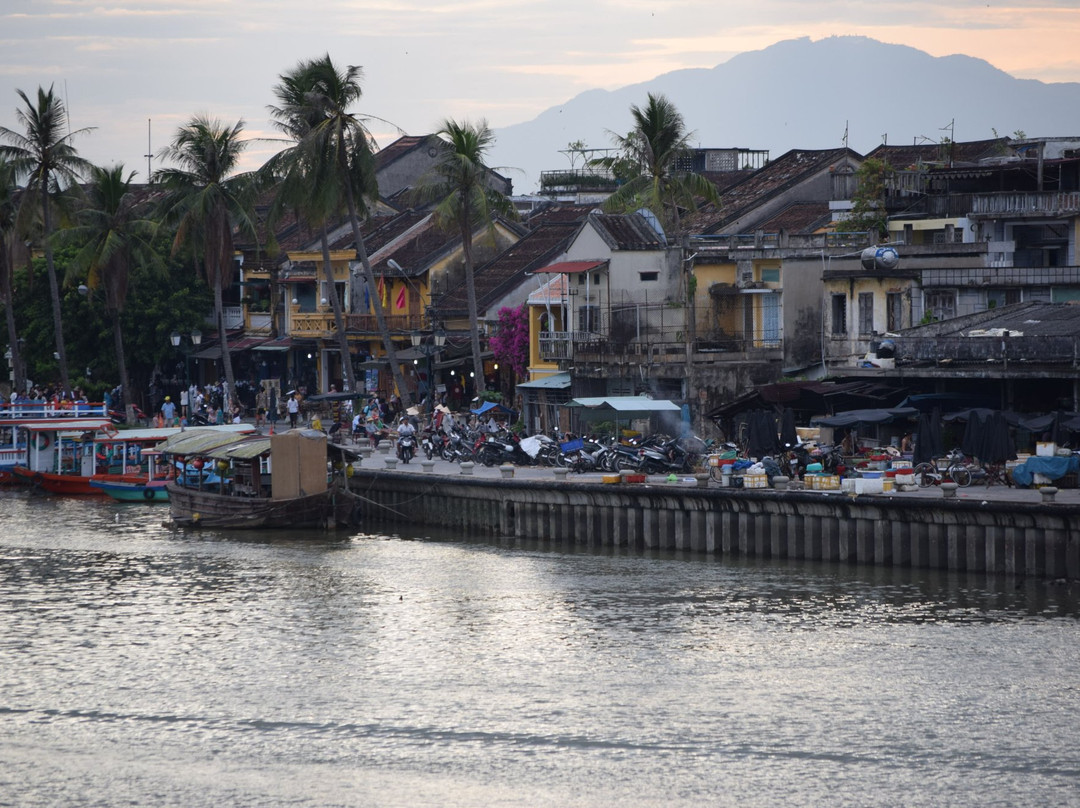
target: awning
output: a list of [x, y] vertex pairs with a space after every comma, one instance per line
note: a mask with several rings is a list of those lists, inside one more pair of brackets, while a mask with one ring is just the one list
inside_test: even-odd
[[533, 274], [575, 274], [606, 266], [608, 262], [607, 260], [590, 260], [588, 261], [577, 261], [561, 262], [549, 265], [540, 269], [534, 270]]
[[609, 411], [621, 413], [628, 413], [681, 412], [681, 407], [670, 400], [660, 399], [653, 399], [643, 396], [623, 396], [615, 397], [576, 398], [563, 406], [584, 408], [592, 410]]
[[867, 409], [844, 412], [831, 416], [811, 418], [811, 426], [817, 425], [831, 427], [849, 427], [863, 425], [872, 425], [888, 423], [898, 419], [918, 418], [920, 411], [913, 407], [898, 407], [890, 409]]
[[[229, 341], [229, 352], [232, 354], [241, 351], [252, 349], [266, 342], [266, 337], [242, 337]], [[219, 359], [221, 355], [220, 343], [210, 346], [200, 351], [193, 354], [194, 358], [201, 359]]]
[[279, 338], [268, 340], [259, 345], [254, 346], [253, 350], [262, 351], [284, 351], [289, 350], [292, 346], [292, 340], [288, 337], [279, 337]]
[[536, 379], [532, 381], [516, 384], [517, 389], [564, 389], [570, 387], [571, 381], [569, 373], [556, 373], [548, 376]]

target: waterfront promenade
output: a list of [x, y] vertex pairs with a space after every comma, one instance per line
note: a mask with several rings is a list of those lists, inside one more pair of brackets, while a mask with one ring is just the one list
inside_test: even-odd
[[[956, 495], [957, 500], [973, 502], [1043, 504], [1044, 498], [1041, 489], [974, 484], [966, 488], [957, 488]], [[458, 464], [435, 458], [432, 472], [424, 472], [422, 456], [407, 464], [397, 463], [393, 470], [405, 473], [435, 475], [455, 478], [464, 477]], [[865, 496], [873, 498], [890, 498], [898, 501], [911, 500], [943, 500], [943, 492], [937, 485], [924, 488], [909, 486], [903, 490]], [[642, 485], [676, 491], [682, 488], [697, 488], [697, 480], [686, 475], [679, 476], [673, 484], [663, 475], [648, 476], [645, 483], [630, 485], [631, 490]], [[555, 482], [558, 478], [551, 467], [516, 466], [513, 479], [541, 482]], [[1080, 507], [1080, 488], [1057, 489], [1053, 504]], [[567, 483], [598, 484], [602, 482], [603, 472], [581, 474], [569, 473], [563, 478]], [[470, 474], [474, 478], [494, 480], [503, 479], [500, 467], [486, 467], [477, 463]], [[388, 470], [384, 460], [386, 456], [376, 451], [359, 466], [366, 471]], [[826, 498], [851, 498], [851, 493], [837, 491], [805, 491], [799, 492]], [[716, 481], [709, 481], [709, 489], [723, 490]], [[612, 488], [622, 488], [627, 486], [613, 484]]]
[[689, 477], [648, 477], [644, 483], [604, 483], [602, 474], [568, 474], [561, 478], [550, 468], [513, 468], [474, 466], [468, 474], [456, 464], [437, 461], [387, 464], [387, 457], [377, 452], [356, 466], [349, 487], [362, 498], [362, 519], [392, 526], [440, 525], [473, 533], [597, 547], [623, 547], [633, 550], [682, 550], [712, 555], [766, 559], [793, 559], [1004, 574], [1039, 578], [1080, 580], [1080, 492], [1065, 488], [1048, 501], [1044, 490], [972, 486], [947, 499], [940, 487], [874, 494], [805, 490], [735, 489]]

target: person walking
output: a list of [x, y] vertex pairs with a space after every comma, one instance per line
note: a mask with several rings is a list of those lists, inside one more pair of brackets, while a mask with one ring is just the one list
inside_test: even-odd
[[296, 429], [299, 415], [299, 393], [295, 393], [287, 400], [287, 408], [290, 424], [290, 429]]
[[171, 400], [171, 396], [166, 396], [160, 410], [163, 422], [163, 426], [167, 427], [171, 427], [175, 425], [176, 413], [176, 409], [175, 405]]

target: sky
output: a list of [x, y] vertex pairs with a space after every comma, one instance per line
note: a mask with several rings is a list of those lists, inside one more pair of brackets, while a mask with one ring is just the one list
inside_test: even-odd
[[[752, 3], [721, 0], [441, 0], [153, 0], [0, 0], [0, 125], [18, 130], [19, 88], [33, 98], [39, 86], [53, 86], [67, 102], [73, 130], [94, 127], [74, 140], [82, 156], [103, 166], [122, 162], [145, 182], [148, 154], [157, 154], [193, 114], [208, 114], [230, 124], [245, 120], [245, 167], [255, 168], [281, 146], [267, 114], [277, 77], [301, 60], [328, 54], [341, 65], [362, 65], [364, 94], [360, 107], [378, 144], [386, 146], [399, 135], [435, 132], [443, 119], [485, 120], [494, 128], [524, 122], [590, 88], [615, 89], [682, 68], [711, 68], [738, 54], [792, 38], [860, 35], [942, 56], [958, 53], [980, 58], [1019, 78], [1080, 83], [1080, 2], [1073, 0], [995, 2], [899, 0], [758, 0]], [[552, 165], [562, 165], [563, 156], [552, 154]]]

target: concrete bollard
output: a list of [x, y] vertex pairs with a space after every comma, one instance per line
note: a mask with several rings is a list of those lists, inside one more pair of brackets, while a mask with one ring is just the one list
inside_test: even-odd
[[399, 459], [395, 456], [389, 455], [383, 458], [384, 464], [387, 469], [395, 469]]
[[1039, 489], [1041, 494], [1043, 503], [1053, 503], [1057, 494], [1059, 489], [1054, 486], [1045, 486]]
[[377, 449], [379, 453], [385, 455], [389, 454], [391, 446], [391, 441], [384, 440], [379, 442]]
[[788, 490], [788, 486], [791, 479], [786, 476], [775, 476], [773, 479], [773, 486], [775, 490]]
[[499, 468], [501, 475], [503, 479], [513, 478], [514, 476], [515, 466], [506, 464], [508, 465], [501, 465]]
[[471, 476], [473, 473], [474, 463], [470, 461], [465, 461], [460, 464], [460, 472], [462, 475]]
[[710, 475], [706, 473], [700, 473], [695, 475], [696, 486], [700, 488], [707, 488], [709, 484]]
[[943, 498], [956, 498], [957, 494], [958, 484], [953, 482], [943, 482], [940, 486], [942, 492]]
[[421, 460], [421, 465], [424, 473], [429, 473], [433, 472], [435, 465], [435, 460]]
[[566, 480], [569, 469], [562, 467], [554, 467], [552, 470], [554, 474], [557, 481], [564, 481]]

